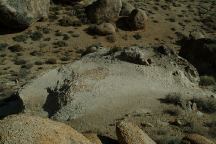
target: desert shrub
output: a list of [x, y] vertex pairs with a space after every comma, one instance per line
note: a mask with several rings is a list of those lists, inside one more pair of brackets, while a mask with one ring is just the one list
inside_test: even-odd
[[26, 34], [21, 34], [23, 35], [18, 35], [12, 38], [14, 41], [19, 42], [26, 42], [28, 38], [28, 35]]
[[163, 110], [165, 111], [163, 112], [172, 116], [177, 116], [181, 115], [182, 112], [180, 108], [178, 107], [175, 108]]
[[63, 34], [63, 40], [69, 40], [70, 38], [71, 37], [67, 34]]
[[196, 114], [191, 114], [187, 116], [185, 118], [184, 116], [184, 121], [185, 121], [181, 128], [184, 132], [189, 133], [195, 133], [199, 134], [204, 135], [206, 134], [206, 130], [207, 130], [204, 126], [202, 122], [197, 116]]
[[59, 20], [59, 25], [62, 26], [68, 27], [71, 26], [81, 26], [82, 25], [81, 21], [77, 20], [75, 20], [72, 18], [68, 16], [67, 16], [63, 17], [63, 18]]
[[24, 49], [23, 48], [21, 45], [17, 44], [13, 45], [7, 48], [12, 52], [20, 52]]
[[137, 33], [134, 35], [132, 36], [137, 40], [143, 39], [142, 38], [142, 36], [138, 33]]
[[162, 137], [162, 138], [157, 140], [157, 143], [160, 144], [181, 144], [181, 138], [172, 136], [164, 136], [166, 137]]
[[42, 65], [45, 64], [41, 61], [35, 61], [35, 65]]
[[108, 42], [112, 43], [116, 42], [117, 39], [116, 38], [112, 33], [110, 36], [109, 34], [106, 38]]
[[9, 45], [6, 43], [0, 43], [0, 50], [6, 49], [5, 48]]
[[33, 65], [32, 63], [28, 63], [28, 64], [21, 65], [21, 68], [30, 69], [34, 66]]
[[43, 34], [41, 32], [37, 31], [35, 32], [34, 32], [30, 34], [30, 38], [34, 41], [36, 41], [40, 40], [43, 36]]
[[209, 113], [212, 113], [216, 112], [216, 99], [212, 98], [194, 98], [192, 101], [197, 104], [198, 109], [201, 111]]
[[200, 85], [204, 86], [215, 85], [216, 84], [215, 80], [213, 76], [201, 76], [200, 79]]
[[63, 57], [59, 59], [62, 61], [69, 61], [70, 59], [70, 57], [66, 56]]
[[57, 59], [53, 58], [49, 58], [46, 62], [46, 64], [57, 64]]
[[54, 42], [53, 44], [55, 48], [61, 47], [65, 47], [69, 45], [65, 42], [63, 41], [56, 41], [58, 42]]
[[166, 103], [177, 105], [181, 105], [182, 101], [183, 101], [182, 96], [180, 93], [171, 93], [167, 95], [166, 96], [162, 101]]
[[23, 59], [15, 59], [14, 62], [14, 64], [18, 65], [22, 65], [26, 64], [27, 61]]

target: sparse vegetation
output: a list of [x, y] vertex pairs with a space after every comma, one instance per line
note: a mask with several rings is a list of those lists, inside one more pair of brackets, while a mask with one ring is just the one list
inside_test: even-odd
[[205, 112], [209, 113], [213, 113], [216, 112], [216, 99], [212, 98], [194, 98], [192, 101], [196, 103], [199, 110]]
[[14, 62], [14, 64], [18, 65], [22, 65], [26, 64], [27, 61], [23, 59], [15, 59]]
[[178, 107], [174, 108], [172, 108], [164, 110], [164, 113], [168, 114], [172, 116], [178, 116], [182, 113], [182, 109]]
[[26, 42], [29, 37], [27, 34], [21, 34], [23, 35], [18, 35], [14, 37], [13, 38], [14, 41], [19, 42]]
[[158, 144], [181, 144], [181, 138], [172, 136], [166, 136], [158, 140], [157, 141]]
[[43, 35], [40, 31], [36, 31], [30, 34], [30, 36], [31, 40], [36, 41], [41, 40], [43, 36]]
[[200, 85], [204, 86], [215, 85], [216, 84], [215, 80], [213, 76], [201, 76], [200, 79]]
[[67, 47], [69, 45], [64, 41], [56, 41], [58, 42], [54, 42], [53, 44], [55, 48], [62, 47]]
[[49, 58], [46, 62], [46, 64], [57, 64], [57, 59], [53, 58]]
[[162, 101], [169, 104], [180, 105], [181, 107], [182, 100], [183, 102], [182, 95], [179, 93], [171, 93], [167, 95]]
[[12, 52], [20, 52], [24, 49], [23, 48], [20, 44], [16, 44], [7, 48]]
[[0, 43], [0, 51], [6, 48], [8, 45], [7, 43]]

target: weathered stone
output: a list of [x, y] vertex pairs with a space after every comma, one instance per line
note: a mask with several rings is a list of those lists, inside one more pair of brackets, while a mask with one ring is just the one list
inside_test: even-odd
[[149, 64], [144, 55], [140, 49], [136, 47], [131, 47], [129, 48], [125, 48], [118, 57], [120, 59], [124, 61], [126, 61], [137, 64], [145, 65], [149, 65]]
[[92, 144], [88, 139], [69, 126], [66, 125], [62, 123], [53, 121], [46, 118], [46, 119], [39, 117], [20, 114], [22, 115], [14, 115], [4, 118], [6, 119], [0, 120], [0, 143], [9, 144], [16, 144], [14, 143], [21, 144], [70, 144]]
[[35, 22], [39, 20], [48, 18], [49, 9], [50, 5], [50, 0], [1, 0], [0, 3], [0, 13], [1, 17], [0, 22], [1, 23], [6, 26], [12, 28], [18, 28], [23, 29], [28, 27], [34, 23]]
[[132, 124], [133, 123], [123, 121], [119, 123], [118, 123], [116, 127], [116, 131], [118, 139], [120, 144], [156, 144], [156, 142], [155, 142], [143, 131], [137, 126]]
[[130, 27], [132, 30], [137, 30], [144, 29], [145, 31], [146, 25], [148, 18], [145, 12], [146, 11], [144, 11], [140, 9], [134, 9], [131, 13], [129, 17], [129, 21], [128, 19]]
[[99, 0], [86, 7], [86, 12], [87, 16], [92, 23], [97, 23], [106, 22], [115, 21], [119, 16], [122, 6], [122, 1], [120, 0]]
[[186, 136], [183, 138], [184, 143], [185, 142], [190, 142], [192, 144], [213, 144], [215, 143], [205, 137], [198, 134], [190, 134]]
[[[45, 116], [58, 120], [63, 120], [68, 121], [84, 117], [88, 118], [89, 115], [97, 115], [97, 120], [93, 125], [97, 127], [97, 121], [106, 119], [117, 119], [119, 115], [115, 109], [121, 105], [122, 109], [118, 109], [121, 113], [137, 115], [147, 115], [145, 109], [150, 109], [155, 106], [148, 103], [148, 100], [161, 98], [161, 95], [166, 95], [174, 90], [178, 91], [180, 87], [185, 95], [188, 93], [199, 96], [203, 94], [203, 90], [198, 87], [198, 82], [192, 79], [186, 75], [185, 67], [189, 65], [188, 61], [180, 62], [179, 56], [173, 55], [173, 57], [160, 57], [152, 47], [142, 47], [134, 46], [123, 49], [119, 48], [106, 48], [98, 45], [88, 49], [81, 59], [74, 63], [56, 68], [31, 81], [20, 89], [18, 93], [24, 107], [23, 111]], [[152, 59], [153, 63], [148, 66], [143, 64], [149, 59]], [[173, 70], [178, 71], [178, 75], [173, 75]], [[194, 79], [198, 79], [196, 75], [193, 75]], [[85, 123], [92, 123], [92, 121], [85, 121]], [[106, 115], [109, 111], [110, 115]], [[129, 104], [133, 107], [128, 107]], [[140, 108], [143, 111], [139, 111]], [[205, 91], [206, 94], [210, 95]]]

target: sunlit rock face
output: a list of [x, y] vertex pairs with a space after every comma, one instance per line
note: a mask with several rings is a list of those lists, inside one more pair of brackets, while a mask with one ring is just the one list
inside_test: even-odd
[[50, 5], [50, 0], [0, 0], [0, 14], [1, 16], [0, 23], [8, 27], [13, 28], [25, 29], [26, 28], [33, 24], [35, 22], [39, 20], [48, 18], [49, 9]]

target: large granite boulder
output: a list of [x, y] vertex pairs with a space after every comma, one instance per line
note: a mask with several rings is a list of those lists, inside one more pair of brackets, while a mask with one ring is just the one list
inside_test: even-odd
[[0, 143], [3, 144], [92, 144], [88, 139], [69, 126], [66, 125], [62, 123], [53, 121], [46, 118], [37, 117], [35, 116], [26, 115], [20, 114], [22, 115], [14, 115], [4, 118], [6, 119], [0, 120]]
[[[101, 121], [105, 120], [114, 119], [121, 115], [140, 108], [148, 108], [156, 106], [147, 102], [152, 101], [158, 102], [158, 99], [163, 97], [171, 92], [183, 92], [186, 96], [188, 91], [194, 95], [202, 95], [202, 89], [198, 88], [199, 76], [193, 66], [183, 59], [174, 55], [161, 55], [153, 48], [144, 47], [142, 48], [136, 46], [123, 49], [112, 48], [112, 49], [94, 46], [92, 53], [87, 54], [77, 61], [71, 64], [54, 69], [31, 81], [22, 88], [18, 93], [24, 105], [24, 112], [39, 115], [47, 116], [57, 120], [70, 121], [80, 118], [84, 119], [90, 116], [96, 115], [97, 121]], [[93, 126], [98, 126], [95, 122]], [[87, 120], [87, 123], [92, 121]]]
[[106, 22], [115, 21], [119, 16], [122, 6], [122, 1], [120, 0], [99, 0], [86, 7], [86, 13], [89, 20], [93, 23], [97, 23]]
[[23, 29], [28, 27], [35, 22], [39, 20], [48, 18], [49, 9], [50, 5], [50, 0], [0, 0], [0, 13], [1, 17], [0, 19], [0, 23], [10, 28], [16, 28]]

